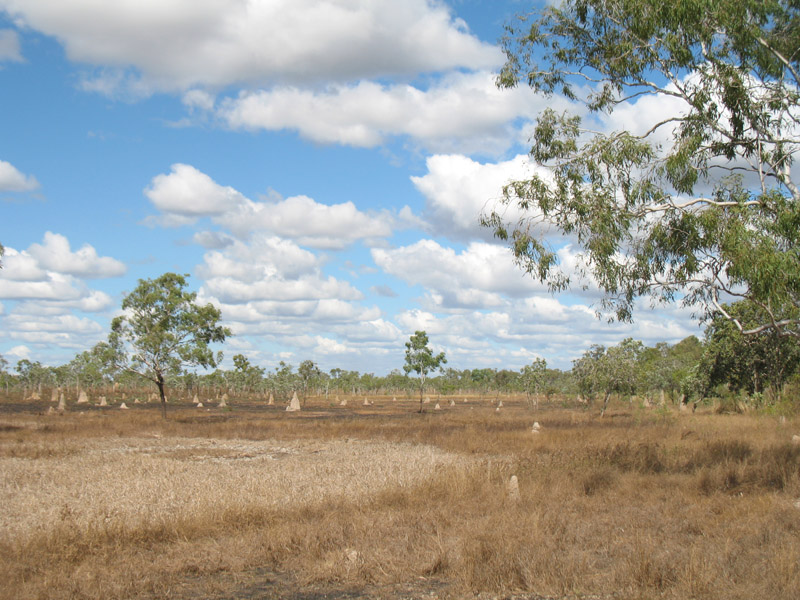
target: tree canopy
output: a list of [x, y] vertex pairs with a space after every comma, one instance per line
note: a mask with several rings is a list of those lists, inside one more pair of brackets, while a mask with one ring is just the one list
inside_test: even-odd
[[600, 416], [605, 414], [611, 394], [615, 393], [631, 395], [637, 388], [640, 361], [644, 348], [641, 342], [628, 338], [618, 344], [607, 349], [601, 345], [594, 345], [584, 353], [582, 357], [574, 361], [573, 372], [576, 378], [581, 394], [591, 403], [599, 396], [603, 396], [603, 404]]
[[112, 322], [109, 342], [111, 347], [125, 349], [120, 354], [124, 363], [124, 368], [154, 382], [158, 386], [163, 412], [166, 417], [166, 398], [164, 392], [165, 375], [175, 375], [185, 366], [215, 367], [222, 358], [221, 352], [215, 355], [209, 344], [223, 342], [231, 333], [229, 329], [219, 325], [220, 311], [210, 303], [202, 306], [195, 303], [197, 293], [185, 291], [187, 285], [186, 276], [172, 273], [167, 273], [155, 279], [140, 279], [137, 287], [124, 298], [122, 303], [123, 315], [115, 318]]
[[[744, 336], [729, 320], [719, 317], [711, 321], [706, 330], [706, 344], [700, 367], [700, 372], [706, 390], [723, 383], [735, 391], [743, 390], [750, 394], [760, 394], [768, 390], [777, 398], [781, 396], [783, 385], [800, 367], [800, 343], [795, 337], [781, 336], [774, 330], [763, 331], [756, 335]], [[757, 308], [741, 302], [725, 307], [727, 313], [733, 315], [746, 327], [762, 321], [764, 316], [759, 314]], [[781, 314], [784, 318], [790, 316]]]
[[[794, 0], [565, 0], [509, 26], [504, 45], [507, 61], [497, 81], [506, 89], [523, 83], [544, 94], [560, 93], [573, 102], [576, 114], [544, 110], [535, 126], [531, 156], [540, 167], [531, 178], [509, 184], [500, 203], [484, 215], [482, 222], [510, 244], [519, 266], [557, 291], [566, 289], [578, 279], [585, 285], [594, 282], [604, 294], [599, 309], [611, 318], [630, 320], [635, 302], [643, 297], [659, 302], [681, 300], [707, 318], [721, 313], [743, 332], [754, 333], [770, 329], [800, 337], [800, 318], [779, 314], [787, 306], [800, 307], [800, 188], [791, 170], [800, 140], [800, 4]], [[614, 112], [648, 96], [663, 101], [661, 112], [648, 124], [626, 122], [625, 129], [613, 130]], [[545, 224], [558, 230], [579, 251], [579, 267], [574, 275], [561, 268], [555, 242], [542, 233]], [[747, 325], [725, 309], [724, 303], [739, 299], [758, 308], [761, 321]], [[522, 211], [518, 220], [507, 221], [504, 214], [510, 205]]]

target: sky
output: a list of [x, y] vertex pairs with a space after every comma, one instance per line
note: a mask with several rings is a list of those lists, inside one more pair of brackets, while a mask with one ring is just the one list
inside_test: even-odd
[[[545, 106], [581, 111], [564, 98], [538, 96], [528, 89], [499, 90], [493, 81], [505, 58], [498, 45], [505, 24], [545, 3], [493, 0], [0, 0], [0, 242], [7, 248], [0, 274], [0, 353], [12, 366], [22, 358], [59, 366], [104, 339], [125, 295], [142, 280], [170, 272], [185, 273], [200, 302], [216, 304], [233, 335], [223, 346], [227, 369], [236, 353], [265, 368], [312, 359], [323, 369], [340, 368], [383, 374], [403, 366], [404, 344], [416, 330], [426, 330], [435, 351], [446, 351], [449, 367], [517, 369], [539, 357], [564, 370], [592, 344], [612, 345], [629, 336], [651, 345], [703, 334], [688, 310], [674, 305], [652, 308], [643, 302], [631, 323], [609, 323], [596, 317], [597, 290], [592, 288], [556, 295], [515, 267], [509, 250], [479, 225], [480, 214], [496, 204], [504, 184], [536, 170], [527, 157], [534, 119]], [[642, 124], [663, 110], [658, 98], [647, 98], [620, 110], [627, 123]], [[574, 263], [576, 251], [567, 240], [559, 252], [565, 266]]]

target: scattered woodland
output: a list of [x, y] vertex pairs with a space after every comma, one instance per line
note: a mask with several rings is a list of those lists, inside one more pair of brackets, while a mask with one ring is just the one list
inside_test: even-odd
[[[640, 299], [691, 306], [707, 319], [703, 337], [650, 347], [630, 338], [610, 347], [591, 346], [565, 371], [549, 368], [544, 356], [519, 369], [451, 369], [444, 353], [433, 353], [426, 331], [416, 331], [389, 375], [319, 368], [312, 358], [267, 370], [236, 354], [232, 369], [222, 369], [219, 350], [230, 333], [214, 305], [198, 306], [184, 276], [170, 273], [145, 281], [125, 297], [107, 339], [58, 368], [27, 360], [0, 364], [0, 599], [267, 598], [312, 599], [643, 599], [796, 600], [800, 586], [800, 187], [793, 178], [800, 97], [800, 34], [797, 2], [786, 0], [562, 0], [509, 24], [499, 87], [530, 86], [537, 94], [558, 94], [580, 106], [575, 115], [545, 109], [535, 124], [530, 155], [540, 168], [529, 181], [510, 182], [499, 205], [482, 217], [523, 270], [558, 293], [581, 280], [601, 292], [600, 312], [626, 322]], [[647, 97], [676, 99], [686, 108], [640, 132], [602, 130], [604, 116]], [[583, 261], [574, 273], [562, 272], [554, 231], [576, 246]]]
[[[719, 317], [708, 326], [703, 340], [691, 336], [674, 345], [663, 343], [650, 347], [630, 338], [612, 347], [592, 346], [566, 371], [547, 367], [547, 360], [540, 358], [518, 370], [485, 368], [475, 369], [454, 369], [442, 364], [424, 379], [424, 395], [444, 401], [466, 395], [493, 400], [507, 394], [521, 394], [531, 406], [565, 397], [601, 411], [612, 397], [646, 405], [712, 407], [718, 412], [744, 412], [750, 410], [787, 416], [799, 411], [800, 339], [766, 332], [758, 336], [744, 336], [726, 320]], [[295, 392], [302, 402], [306, 397], [349, 397], [394, 396], [400, 398], [420, 397], [420, 376], [406, 370], [399, 353], [398, 367], [385, 376], [335, 368], [325, 372], [310, 358], [296, 366], [283, 362], [269, 370], [252, 364], [244, 354], [233, 355], [234, 367], [204, 373], [186, 369], [165, 374], [166, 397], [219, 402], [222, 397], [273, 398], [273, 402], [287, 404]], [[110, 346], [103, 341], [90, 350], [79, 353], [67, 364], [53, 367], [25, 359], [18, 361], [12, 373], [6, 361], [0, 356], [0, 385], [7, 396], [20, 396], [27, 400], [57, 399], [63, 393], [67, 402], [76, 402], [82, 392], [97, 401], [102, 396], [109, 400], [127, 398], [132, 401], [158, 400], [158, 389], [136, 372], [126, 370], [109, 358]]]

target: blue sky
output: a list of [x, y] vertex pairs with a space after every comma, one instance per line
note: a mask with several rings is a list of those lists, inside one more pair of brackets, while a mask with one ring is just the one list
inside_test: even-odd
[[[527, 89], [498, 91], [492, 81], [504, 58], [497, 45], [505, 21], [538, 5], [519, 1], [435, 0], [70, 0], [0, 0], [0, 241], [7, 248], [0, 280], [0, 352], [13, 366], [20, 357], [60, 365], [107, 336], [109, 322], [136, 281], [171, 271], [186, 273], [202, 301], [217, 304], [235, 336], [225, 345], [226, 365], [237, 352], [270, 369], [281, 359], [295, 365], [308, 357], [323, 367], [384, 373], [403, 364], [403, 344], [414, 331], [422, 328], [455, 368], [518, 368], [539, 356], [564, 369], [592, 343], [612, 344], [630, 335], [650, 345], [701, 333], [687, 311], [674, 306], [653, 310], [643, 306], [633, 324], [609, 324], [594, 317], [594, 291], [553, 296], [514, 267], [508, 251], [478, 225], [479, 214], [499, 196], [503, 183], [531, 172], [526, 145], [535, 116], [544, 106], [570, 107], [565, 98], [539, 98]], [[651, 104], [629, 107], [643, 119], [659, 109]], [[568, 264], [575, 254], [567, 245], [562, 256]]]

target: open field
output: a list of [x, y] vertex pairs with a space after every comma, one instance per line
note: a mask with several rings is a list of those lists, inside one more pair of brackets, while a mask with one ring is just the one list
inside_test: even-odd
[[[458, 404], [417, 415], [415, 401], [380, 398], [367, 407], [354, 397], [346, 408], [315, 397], [298, 413], [233, 398], [228, 409], [197, 409], [189, 403], [170, 403], [166, 422], [155, 404], [118, 407], [72, 406], [65, 415], [47, 415], [48, 402], [25, 403], [19, 397], [0, 400], [0, 598], [644, 598], [795, 599], [800, 583], [800, 445], [791, 444], [792, 434], [800, 434], [800, 420], [744, 415], [684, 414], [617, 404], [601, 420], [594, 411], [547, 404], [534, 413], [518, 398], [504, 398], [500, 413], [487, 399]], [[519, 480], [519, 500], [507, 491], [511, 475]], [[541, 423], [541, 433], [531, 433], [533, 421]]]

